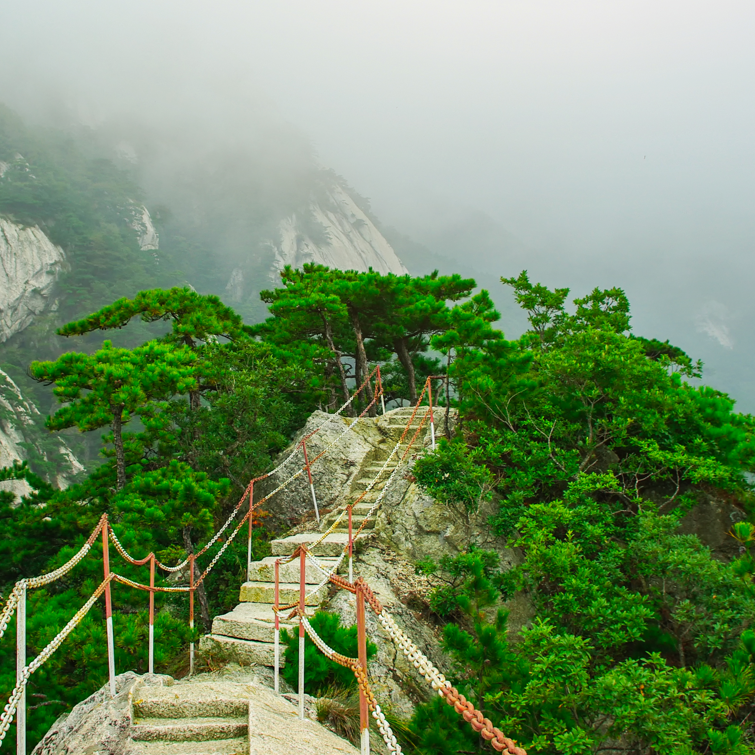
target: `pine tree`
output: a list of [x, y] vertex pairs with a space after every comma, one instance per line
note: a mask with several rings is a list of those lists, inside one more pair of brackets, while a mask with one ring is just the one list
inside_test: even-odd
[[59, 430], [75, 426], [84, 432], [111, 425], [115, 450], [118, 489], [126, 484], [126, 470], [123, 429], [133, 415], [145, 411], [152, 402], [164, 400], [176, 394], [187, 393], [197, 388], [195, 357], [188, 348], [167, 343], [150, 342], [134, 350], [114, 348], [110, 341], [105, 341], [102, 348], [91, 355], [78, 352], [66, 352], [53, 362], [33, 362], [29, 370], [35, 379], [46, 384], [55, 384], [54, 393], [63, 406], [47, 420], [48, 429]]

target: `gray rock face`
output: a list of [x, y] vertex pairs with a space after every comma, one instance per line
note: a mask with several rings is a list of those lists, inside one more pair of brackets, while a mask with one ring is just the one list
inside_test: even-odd
[[[70, 714], [55, 724], [33, 751], [34, 755], [285, 755], [293, 752], [308, 755], [331, 754], [356, 755], [357, 749], [310, 718], [299, 720], [296, 707], [287, 699], [274, 693], [253, 669], [242, 670], [236, 667], [218, 673], [200, 674], [187, 680], [176, 681], [165, 675], [139, 676], [130, 672], [116, 678], [117, 695], [111, 700], [107, 685], [74, 708]], [[307, 707], [311, 717], [313, 707], [311, 698]]]
[[[48, 460], [57, 462], [58, 474], [56, 479], [49, 481], [56, 483], [60, 487], [66, 487], [74, 475], [83, 470], [83, 467], [62, 439], [56, 439], [55, 458], [51, 459], [49, 452], [44, 450], [38, 442], [42, 432], [42, 418], [35, 405], [26, 400], [13, 380], [0, 369], [0, 467], [9, 466], [16, 460], [25, 460], [28, 454], [22, 444], [27, 443], [35, 445], [38, 453]], [[26, 481], [0, 481], [0, 490], [10, 490], [19, 496], [27, 494], [30, 489]]]
[[[312, 465], [312, 471], [319, 509], [323, 511], [333, 507], [348, 488], [358, 472], [361, 461], [378, 447], [383, 437], [374, 418], [360, 419], [352, 431], [339, 438], [353, 420], [347, 417], [337, 417], [317, 410], [309, 418], [305, 426], [288, 449], [281, 454], [280, 459], [287, 458], [297, 447], [301, 439], [320, 427], [319, 431], [307, 442], [307, 451], [310, 462], [332, 443], [337, 443], [324, 457]], [[268, 516], [264, 523], [274, 530], [289, 527], [301, 521], [306, 514], [306, 521], [314, 520], [314, 509], [307, 476], [305, 471], [284, 490], [274, 496], [264, 506]], [[280, 471], [255, 486], [254, 497], [256, 502], [279, 486], [304, 465], [303, 451], [298, 449], [294, 458]]]
[[25, 228], [5, 218], [0, 217], [0, 344], [29, 325], [35, 317], [52, 305], [51, 298], [53, 287], [60, 274], [66, 267], [66, 259], [64, 251], [56, 245], [36, 226]]
[[131, 724], [131, 710], [130, 695], [140, 677], [131, 671], [116, 677], [116, 696], [111, 699], [107, 685], [73, 708], [69, 714], [55, 723], [33, 750], [33, 755], [126, 755]]
[[159, 235], [154, 225], [150, 214], [146, 207], [142, 205], [134, 205], [130, 225], [136, 232], [141, 250], [159, 250]]
[[381, 273], [404, 274], [408, 272], [391, 246], [369, 218], [358, 206], [342, 187], [332, 184], [320, 200], [312, 204], [311, 211], [316, 222], [322, 227], [323, 239], [313, 240], [295, 216], [284, 219], [279, 226], [280, 240], [273, 247], [275, 254], [273, 280], [277, 282], [279, 272], [286, 264], [298, 268], [309, 261], [344, 270], [366, 271], [370, 268]]

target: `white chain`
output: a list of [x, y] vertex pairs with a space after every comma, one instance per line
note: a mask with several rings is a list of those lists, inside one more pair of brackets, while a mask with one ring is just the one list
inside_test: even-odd
[[375, 703], [375, 707], [372, 712], [373, 718], [375, 718], [379, 730], [390, 753], [397, 755], [402, 755], [402, 750], [379, 704]]
[[452, 685], [397, 625], [391, 615], [384, 608], [381, 613], [377, 615], [377, 619], [412, 664], [439, 694], [443, 695], [441, 689]]
[[13, 588], [0, 615], [0, 637], [2, 637], [12, 617], [19, 602], [24, 580], [20, 580]]
[[31, 675], [53, 654], [71, 632], [80, 622], [103, 592], [108, 584], [116, 575], [112, 575], [103, 581], [82, 607], [78, 610], [74, 616], [58, 634], [40, 653], [36, 658], [21, 671], [20, 680], [15, 687], [0, 717], [0, 746], [8, 731], [19, 701]]

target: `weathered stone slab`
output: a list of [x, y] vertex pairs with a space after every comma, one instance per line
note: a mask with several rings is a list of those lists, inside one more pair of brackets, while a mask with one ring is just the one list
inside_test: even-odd
[[[254, 582], [275, 582], [275, 563], [277, 559], [275, 555], [261, 560], [253, 562], [250, 566], [248, 580]], [[298, 583], [300, 575], [300, 564], [298, 559], [279, 566], [279, 579], [281, 583]], [[322, 572], [313, 563], [307, 562], [305, 572], [306, 584], [318, 584], [323, 578]], [[336, 562], [336, 558], [322, 558], [321, 562], [324, 568], [331, 568]]]
[[[212, 634], [263, 642], [274, 642], [274, 614], [269, 604], [247, 603], [240, 603], [233, 611], [215, 617], [212, 626]], [[293, 629], [295, 624], [282, 620], [280, 624], [281, 628]]]
[[[258, 664], [268, 666], [274, 666], [274, 643], [252, 641], [227, 637], [220, 635], [204, 635], [200, 641], [200, 651], [204, 653], [210, 653], [224, 660], [233, 661], [242, 665]], [[285, 665], [283, 647], [281, 647], [280, 666]]]
[[[275, 584], [268, 582], [247, 582], [241, 585], [240, 594], [240, 602], [247, 602], [273, 604], [275, 596]], [[299, 600], [300, 592], [299, 585], [292, 583], [281, 583], [279, 587], [279, 604], [284, 605], [289, 604]], [[318, 591], [306, 598], [305, 605], [310, 606], [320, 605], [327, 593], [328, 586], [326, 582]], [[313, 586], [309, 586], [308, 592], [312, 590]]]

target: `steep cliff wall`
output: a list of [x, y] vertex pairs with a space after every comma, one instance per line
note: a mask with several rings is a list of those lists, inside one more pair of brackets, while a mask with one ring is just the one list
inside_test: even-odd
[[[66, 443], [59, 437], [53, 437], [45, 430], [43, 418], [33, 403], [27, 401], [14, 381], [0, 369], [0, 467], [10, 466], [16, 460], [40, 461], [52, 463], [57, 473], [49, 481], [62, 488], [66, 487], [74, 476], [83, 470], [83, 466], [76, 458]], [[26, 481], [0, 481], [0, 489], [11, 490], [17, 495], [24, 495], [30, 491]]]
[[404, 274], [408, 272], [394, 250], [367, 215], [341, 186], [332, 183], [310, 207], [318, 238], [313, 240], [312, 232], [307, 230], [308, 225], [295, 215], [286, 218], [279, 224], [280, 238], [273, 246], [275, 252], [274, 271], [274, 281], [278, 279], [277, 273], [287, 264], [297, 268], [308, 262], [320, 263], [336, 269], [366, 271], [370, 268], [381, 273]]
[[66, 257], [63, 249], [53, 244], [47, 236], [37, 227], [23, 227], [6, 218], [0, 217], [0, 343], [30, 325], [34, 318], [52, 305], [51, 297], [54, 285], [61, 272], [66, 268]]

